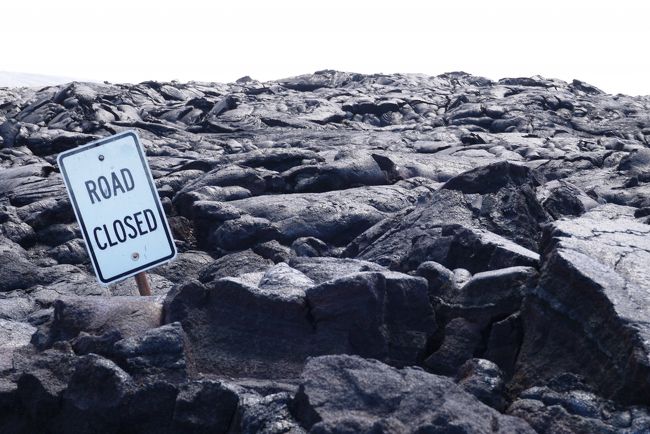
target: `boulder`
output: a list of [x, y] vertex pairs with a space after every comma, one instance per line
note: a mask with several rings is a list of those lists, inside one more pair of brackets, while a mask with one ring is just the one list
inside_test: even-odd
[[75, 363], [75, 367], [65, 390], [62, 394], [62, 409], [56, 420], [55, 424], [60, 426], [60, 432], [77, 433], [99, 431], [108, 433], [112, 432], [117, 433], [121, 423], [122, 409], [135, 386], [131, 377], [113, 362], [95, 354], [90, 354], [80, 357]]
[[45, 324], [33, 338], [32, 342], [42, 348], [46, 348], [58, 341], [63, 341], [75, 338], [82, 332], [95, 335], [100, 335], [112, 331], [116, 331], [124, 338], [139, 335], [150, 329], [160, 326], [162, 319], [162, 304], [151, 297], [129, 296], [114, 296], [112, 297], [73, 297], [56, 300], [53, 305], [54, 309], [51, 323]]
[[244, 188], [254, 195], [262, 194], [266, 187], [265, 182], [256, 169], [234, 165], [225, 165], [227, 166], [218, 167], [208, 172], [204, 175], [187, 184], [177, 195], [173, 201], [186, 206], [192, 204], [181, 201], [185, 192], [186, 193], [199, 190], [204, 187], [230, 187], [232, 186]]
[[62, 130], [51, 128], [53, 129], [43, 129], [24, 135], [20, 133], [16, 139], [16, 145], [25, 145], [36, 155], [48, 155], [62, 152], [101, 138], [102, 136], [86, 134], [79, 132], [73, 132]]
[[36, 237], [38, 242], [51, 246], [57, 246], [73, 239], [81, 239], [81, 231], [77, 223], [56, 223], [49, 226], [43, 227], [36, 232]]
[[219, 279], [226, 277], [236, 277], [246, 273], [263, 272], [273, 265], [273, 261], [266, 259], [250, 250], [243, 251], [227, 254], [218, 259], [213, 261], [201, 269], [200, 268], [198, 279], [204, 283]]
[[482, 355], [482, 357], [495, 363], [503, 372], [505, 378], [510, 379], [512, 375], [517, 358], [519, 354], [523, 339], [523, 327], [520, 312], [517, 312], [502, 320], [493, 322], [490, 328], [485, 351]]
[[193, 203], [191, 207], [183, 207], [177, 206], [179, 213], [191, 218], [194, 226], [194, 232], [198, 246], [207, 246], [208, 236], [225, 221], [242, 217], [245, 213], [226, 202], [222, 202], [215, 200], [198, 200]]
[[292, 252], [295, 256], [304, 257], [317, 257], [330, 256], [330, 246], [326, 243], [314, 237], [302, 237], [292, 241], [291, 248]]
[[252, 249], [254, 253], [258, 254], [264, 258], [272, 261], [276, 264], [280, 262], [288, 262], [290, 257], [292, 253], [290, 248], [281, 244], [277, 240], [272, 240], [267, 242], [258, 244]]
[[409, 270], [417, 267], [424, 262], [431, 261], [437, 262], [451, 269], [464, 269], [472, 273], [509, 267], [520, 266], [537, 267], [540, 259], [538, 254], [492, 232], [486, 230], [464, 227], [458, 224], [440, 226], [431, 238], [420, 236], [411, 243], [407, 256], [402, 258], [401, 267]]
[[195, 282], [184, 284], [168, 295], [165, 305], [166, 322], [180, 321], [187, 335], [189, 345], [197, 371], [237, 377], [272, 378], [298, 376], [307, 357], [313, 355], [340, 353], [358, 354], [383, 360], [399, 366], [416, 363], [423, 357], [428, 340], [436, 328], [434, 312], [428, 298], [428, 289], [424, 279], [391, 272], [365, 272], [352, 274], [316, 285], [308, 276], [283, 264], [279, 264], [267, 271], [255, 285], [241, 279], [225, 278], [212, 281], [205, 285]]
[[110, 330], [98, 335], [81, 331], [74, 339], [70, 340], [70, 343], [74, 351], [77, 355], [84, 355], [92, 353], [109, 358], [114, 358], [114, 344], [117, 342], [122, 340], [122, 336], [120, 332], [116, 330]]
[[199, 273], [204, 267], [213, 262], [213, 258], [208, 254], [201, 251], [193, 250], [191, 251], [181, 252], [177, 254], [176, 258], [172, 261], [155, 268], [151, 272], [164, 277], [175, 284], [180, 283], [189, 278], [198, 278]]
[[523, 420], [502, 414], [482, 403], [448, 378], [427, 373], [417, 368], [406, 368], [398, 370], [375, 360], [365, 360], [356, 356], [336, 355], [310, 359], [301, 376], [301, 384], [293, 404], [293, 413], [303, 426], [311, 431], [321, 433], [350, 432], [366, 433], [375, 432], [443, 432], [453, 428], [454, 433], [535, 433], [533, 429]]
[[460, 191], [466, 194], [483, 194], [495, 193], [504, 188], [512, 186], [516, 187], [520, 187], [524, 185], [535, 187], [542, 184], [540, 175], [536, 174], [527, 166], [513, 163], [506, 161], [491, 164], [467, 171], [454, 177], [445, 183], [442, 188], [447, 189]]
[[148, 378], [150, 382], [154, 376], [162, 376], [169, 381], [182, 381], [186, 378], [185, 338], [180, 323], [177, 322], [148, 330], [144, 334], [116, 341], [111, 352], [114, 358], [121, 362], [125, 370], [134, 377]]
[[13, 356], [16, 349], [29, 345], [32, 336], [37, 330], [35, 327], [27, 323], [0, 319], [0, 372], [6, 371], [13, 367]]
[[45, 284], [52, 283], [57, 277], [47, 272], [26, 257], [26, 252], [18, 245], [7, 240], [0, 239], [0, 261], [3, 265], [0, 269], [0, 292], [4, 292], [19, 289], [26, 289], [38, 284]]
[[650, 151], [646, 148], [638, 148], [621, 159], [617, 167], [618, 170], [626, 172], [629, 176], [639, 176], [647, 178], [650, 178]]
[[419, 265], [416, 271], [416, 275], [423, 277], [427, 280], [429, 287], [429, 291], [430, 297], [440, 296], [452, 292], [456, 288], [454, 274], [453, 272], [437, 262], [431, 261], [425, 261]]
[[5, 293], [0, 293], [0, 319], [7, 320], [16, 320], [20, 321], [25, 320], [30, 321], [26, 318], [35, 311], [38, 310], [33, 299], [25, 293], [21, 291], [13, 291]]
[[293, 168], [282, 174], [285, 181], [290, 187], [293, 192], [319, 192], [346, 189], [367, 185], [376, 185], [387, 184], [387, 178], [371, 155], [340, 151], [336, 156], [334, 161], [316, 166], [302, 166]]
[[425, 365], [435, 373], [447, 375], [454, 375], [462, 364], [474, 357], [492, 358], [506, 372], [510, 375], [521, 341], [521, 333], [511, 330], [511, 322], [501, 323], [508, 318], [519, 313], [523, 299], [537, 285], [537, 271], [529, 267], [512, 267], [479, 273], [471, 276], [463, 286], [448, 286], [444, 289], [438, 287], [430, 293], [435, 304], [439, 322], [445, 325], [443, 335], [437, 337], [437, 344], [433, 348], [433, 353], [425, 360]]
[[237, 390], [223, 382], [208, 380], [197, 380], [185, 384], [179, 391], [173, 413], [173, 421], [178, 430], [182, 432], [223, 434], [227, 433], [234, 417], [239, 400]]
[[373, 271], [381, 271], [386, 270], [385, 267], [380, 266], [371, 262], [353, 259], [330, 257], [292, 257], [289, 261], [290, 266], [300, 271], [317, 283], [321, 283], [348, 275], [360, 272]]
[[616, 398], [629, 403], [647, 403], [650, 389], [649, 330], [650, 311], [646, 307], [646, 295], [649, 289], [650, 271], [647, 265], [650, 261], [650, 227], [627, 218], [602, 219], [600, 209], [596, 208], [577, 219], [558, 221], [547, 228], [544, 238], [544, 253], [539, 284], [526, 298], [522, 311], [524, 338], [517, 364], [514, 380], [517, 388], [524, 388], [547, 381], [558, 374], [569, 372], [581, 375], [603, 396]]
[[30, 246], [36, 241], [36, 234], [32, 227], [22, 221], [17, 214], [17, 208], [8, 204], [8, 200], [4, 202], [0, 201], [0, 234], [9, 240], [26, 247]]
[[316, 331], [317, 348], [321, 350], [321, 354], [356, 354], [385, 361], [396, 366], [411, 365], [421, 360], [428, 341], [436, 329], [435, 315], [428, 297], [428, 287], [424, 279], [393, 272], [364, 272], [343, 277], [306, 289], [307, 302], [310, 307], [310, 315]]
[[187, 334], [189, 346], [197, 371], [237, 377], [280, 378], [299, 374], [304, 360], [310, 352], [310, 341], [313, 331], [308, 315], [308, 307], [305, 300], [304, 289], [289, 287], [272, 287], [264, 289], [233, 278], [221, 278], [204, 284], [190, 281], [177, 288], [169, 294], [165, 303], [165, 322], [179, 321]]
[[[538, 202], [530, 184], [514, 188], [506, 177], [503, 187], [495, 192], [485, 190], [483, 195], [446, 188], [435, 192], [419, 203], [415, 210], [399, 219], [386, 223], [382, 222], [380, 231], [374, 228], [368, 230], [374, 233], [368, 241], [362, 236], [346, 247], [346, 254], [352, 254], [359, 259], [369, 260], [398, 270], [415, 270], [422, 262], [435, 261], [449, 268], [465, 268], [473, 272], [516, 265], [535, 265], [538, 255], [529, 249], [536, 249], [540, 225], [548, 221], [549, 217]], [[456, 187], [453, 182], [449, 187]]]
[[444, 334], [439, 345], [429, 357], [424, 361], [424, 365], [433, 372], [442, 375], [453, 376], [465, 362], [473, 358], [482, 343], [482, 325], [467, 320], [459, 317], [451, 320], [444, 327]]
[[292, 396], [286, 392], [281, 392], [263, 396], [247, 396], [240, 400], [235, 417], [230, 430], [244, 434], [302, 434], [306, 432], [293, 417], [290, 412], [290, 407]]
[[459, 316], [484, 324], [504, 318], [518, 311], [525, 296], [534, 289], [537, 283], [538, 272], [532, 267], [517, 266], [478, 273], [474, 275], [461, 287], [456, 290], [452, 289], [440, 294], [438, 297], [441, 303], [440, 309], [444, 312], [444, 316], [451, 318]]
[[279, 263], [266, 271], [260, 280], [258, 286], [262, 289], [274, 291], [295, 290], [305, 290], [310, 287], [315, 285], [315, 282], [297, 269], [291, 267], [285, 263]]
[[556, 180], [547, 183], [543, 186], [542, 191], [538, 191], [538, 199], [544, 208], [554, 220], [566, 216], [580, 216], [588, 210], [598, 205], [598, 202], [589, 196], [580, 189], [572, 184], [562, 180]]
[[14, 366], [17, 373], [16, 394], [18, 406], [16, 410], [24, 414], [27, 423], [35, 430], [43, 430], [49, 423], [61, 411], [61, 394], [66, 388], [69, 380], [74, 372], [75, 360], [74, 355], [69, 348], [63, 347], [51, 349], [38, 353], [28, 348], [14, 355]]
[[507, 408], [507, 413], [525, 419], [539, 434], [548, 434], [561, 432], [598, 433], [608, 434], [644, 432], [650, 431], [650, 411], [645, 407], [634, 406], [624, 407], [595, 394], [580, 378], [569, 374], [565, 374], [554, 378], [547, 385], [535, 387], [523, 391], [515, 401]]
[[226, 221], [215, 230], [209, 237], [209, 243], [219, 248], [227, 250], [238, 250], [248, 248], [258, 243], [269, 241], [275, 239], [282, 238], [277, 225], [264, 218], [258, 218], [247, 215], [239, 218]]
[[[155, 297], [162, 298], [173, 286], [175, 284], [159, 274], [151, 272], [147, 274], [147, 278], [152, 291], [152, 295]], [[138, 296], [140, 295], [135, 278], [131, 279], [127, 278], [108, 287], [110, 289], [110, 293], [114, 296]]]
[[345, 190], [320, 193], [296, 193], [279, 196], [275, 195], [267, 195], [232, 201], [228, 204], [254, 217], [266, 219], [275, 224], [284, 239], [289, 242], [301, 237], [314, 237], [329, 243], [345, 244], [364, 231], [384, 218], [410, 205], [417, 200], [417, 192], [394, 186], [373, 186], [361, 188], [352, 188]]
[[456, 374], [456, 380], [458, 384], [485, 404], [501, 412], [505, 410], [507, 403], [505, 397], [505, 383], [503, 378], [503, 374], [496, 364], [487, 360], [474, 358], [469, 360], [462, 365]]
[[179, 391], [178, 385], [164, 381], [153, 380], [138, 385], [124, 400], [119, 418], [122, 431], [137, 433], [175, 434], [179, 431], [179, 427], [174, 425], [173, 418], [176, 401]]
[[73, 239], [55, 247], [49, 250], [48, 254], [60, 264], [79, 264], [88, 263], [90, 260], [85, 245], [81, 239]]

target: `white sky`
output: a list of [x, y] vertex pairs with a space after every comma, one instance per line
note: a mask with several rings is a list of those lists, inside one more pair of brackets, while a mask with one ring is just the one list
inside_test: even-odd
[[172, 2], [135, 0], [0, 0], [0, 71], [13, 71], [117, 82], [137, 82], [145, 80], [196, 80], [230, 82], [246, 74], [261, 80], [276, 79], [326, 69], [366, 73], [417, 72], [433, 75], [458, 70], [493, 78], [539, 75], [567, 80], [578, 78], [611, 93], [650, 94], [650, 2], [639, 0], [596, 1], [556, 0], [533, 1], [523, 0], [446, 0], [438, 2], [422, 0], [339, 0], [221, 1], [177, 0]]

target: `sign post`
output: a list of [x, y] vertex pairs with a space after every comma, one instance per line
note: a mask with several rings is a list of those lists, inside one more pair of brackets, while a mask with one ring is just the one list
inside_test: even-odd
[[166, 218], [143, 149], [135, 132], [128, 131], [61, 153], [58, 157], [58, 163], [94, 269], [99, 282], [105, 286], [134, 275], [141, 296], [151, 294], [145, 271], [173, 259], [177, 253]]
[[147, 296], [152, 295], [152, 292], [148, 282], [146, 272], [141, 272], [135, 275], [135, 280], [138, 288], [139, 294], [143, 296]]

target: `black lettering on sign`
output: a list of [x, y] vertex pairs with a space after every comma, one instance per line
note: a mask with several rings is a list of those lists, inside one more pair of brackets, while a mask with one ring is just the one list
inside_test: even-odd
[[[157, 229], [157, 224], [154, 213], [149, 209], [145, 209], [144, 212], [145, 219], [149, 230], [149, 232], [151, 232]], [[151, 216], [151, 221], [150, 219]]]
[[129, 169], [125, 168], [120, 170], [126, 189], [126, 191], [130, 191], [134, 189], [134, 182], [133, 177]]
[[117, 195], [118, 190], [122, 192], [123, 193], [125, 193], [125, 190], [120, 181], [116, 173], [112, 171], [111, 175], [112, 181], [113, 195]]
[[109, 199], [111, 196], [111, 189], [107, 179], [103, 176], [100, 176], [97, 181], [101, 195], [106, 199]]
[[140, 216], [144, 213], [140, 212], [138, 212], [134, 214], [134, 218], [137, 225], [137, 228], [140, 235], [143, 235], [149, 232], [146, 231], [143, 231], [142, 226], [143, 222], [144, 223], [140, 218]]
[[133, 220], [133, 216], [129, 215], [124, 218], [124, 224], [132, 231], [128, 235], [129, 238], [134, 239], [138, 236], [136, 229], [130, 222]]
[[106, 225], [103, 225], [104, 232], [106, 236], [109, 246], [113, 247], [117, 245], [118, 244], [117, 242], [113, 242], [111, 238], [108, 230]]
[[100, 250], [103, 250], [107, 248], [109, 246], [105, 243], [100, 243], [97, 232], [102, 230], [101, 229], [100, 227], [96, 227], [93, 229], [93, 233], [96, 243]]
[[117, 239], [119, 243], [123, 243], [127, 238], [126, 232], [124, 228], [124, 226], [121, 220], [115, 220], [113, 223], [113, 228]]
[[[104, 176], [98, 177], [97, 181], [91, 180], [85, 181], [85, 185], [92, 205], [96, 202], [101, 202], [102, 199], [109, 199], [118, 195], [119, 192], [123, 194], [134, 189], [135, 187], [133, 175], [128, 168], [124, 168], [119, 171], [119, 175], [114, 170], [110, 175], [110, 181]], [[98, 189], [101, 197], [97, 192]]]
[[95, 202], [95, 198], [94, 200], [93, 196], [99, 201], [101, 200], [97, 194], [96, 191], [97, 187], [94, 181], [90, 180], [89, 180], [85, 182], [85, 184], [92, 204], [96, 203]]
[[154, 231], [158, 229], [158, 224], [155, 213], [150, 209], [146, 209], [113, 221], [110, 225], [105, 224], [94, 228], [92, 232], [94, 237], [95, 243], [100, 250], [105, 250], [110, 247], [114, 247], [125, 242], [129, 239], [134, 239]]

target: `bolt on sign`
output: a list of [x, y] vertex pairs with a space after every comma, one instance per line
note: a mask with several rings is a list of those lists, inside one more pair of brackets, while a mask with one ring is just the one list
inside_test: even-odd
[[159, 265], [174, 258], [176, 251], [167, 220], [160, 202], [144, 151], [135, 132], [128, 131], [61, 153], [58, 157], [58, 163], [99, 283], [106, 285], [123, 279]]

